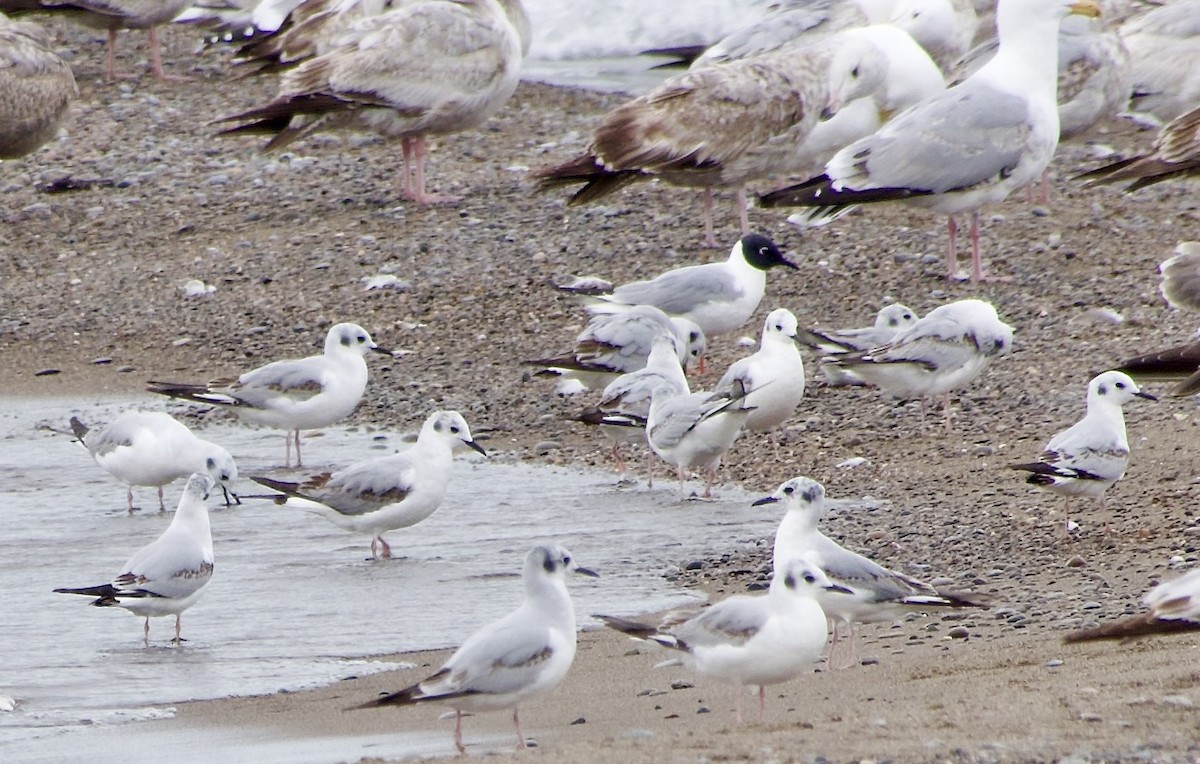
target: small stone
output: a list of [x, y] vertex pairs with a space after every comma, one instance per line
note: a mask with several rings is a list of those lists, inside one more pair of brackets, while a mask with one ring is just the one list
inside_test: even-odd
[[55, 375], [61, 373], [60, 369], [52, 368], [46, 368], [38, 371], [33, 374], [37, 377]]
[[559, 442], [552, 440], [539, 441], [534, 447], [534, 450], [540, 454], [545, 454], [558, 449], [562, 447]]
[[697, 709], [696, 714], [706, 714], [711, 712], [709, 708], [704, 706], [702, 706]]
[[105, 357], [101, 357], [99, 358], [93, 359], [90, 363], [94, 365], [106, 365], [112, 363], [112, 359]]
[[672, 682], [670, 686], [672, 690], [692, 689], [695, 685], [691, 682], [684, 680], [677, 680]]
[[969, 630], [964, 626], [955, 626], [946, 633], [953, 639], [967, 639], [970, 634]]
[[1087, 563], [1083, 557], [1076, 554], [1066, 561], [1066, 567], [1075, 568], [1084, 567]]
[[1055, 668], [1060, 667], [1064, 665], [1064, 661], [1060, 659], [1052, 659], [1044, 665], [1049, 668]]
[[1081, 712], [1079, 716], [1080, 720], [1093, 723], [1100, 722], [1104, 719], [1100, 714], [1093, 712]]
[[685, 570], [689, 571], [693, 571], [700, 570], [704, 568], [705, 564], [702, 560], [694, 560], [686, 564]]
[[586, 724], [586, 719], [583, 717], [579, 717], [570, 723], [571, 726]]

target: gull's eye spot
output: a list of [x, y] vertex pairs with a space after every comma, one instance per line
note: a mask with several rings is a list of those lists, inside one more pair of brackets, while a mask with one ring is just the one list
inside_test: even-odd
[[1119, 382], [1115, 384], [1115, 385], [1117, 389], [1125, 389], [1126, 385], [1122, 382]]
[[812, 584], [816, 582], [816, 577], [810, 572], [806, 572], [804, 576], [804, 581], [807, 583]]
[[789, 486], [784, 489], [784, 493], [787, 495], [790, 495], [794, 493], [794, 487], [790, 486]]

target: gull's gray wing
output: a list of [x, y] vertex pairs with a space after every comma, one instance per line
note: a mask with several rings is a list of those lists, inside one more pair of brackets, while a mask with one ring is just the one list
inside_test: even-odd
[[227, 390], [238, 399], [250, 405], [261, 405], [272, 398], [282, 395], [301, 400], [312, 397], [322, 392], [327, 380], [328, 365], [324, 356], [313, 356], [308, 358], [276, 361], [243, 374], [235, 383], [228, 385]]
[[977, 79], [972, 79], [912, 107], [883, 126], [880, 130], [842, 150], [830, 163], [830, 167], [844, 163], [853, 167], [853, 172], [837, 172], [851, 189], [909, 189], [936, 194], [965, 189], [997, 179], [1018, 165], [1031, 130], [1027, 102], [1019, 96], [1000, 91]]
[[724, 396], [703, 392], [675, 396], [663, 403], [655, 423], [648, 434], [655, 443], [664, 448], [675, 447], [694, 428], [702, 421], [732, 404], [734, 400]]
[[734, 645], [743, 644], [757, 634], [769, 617], [764, 597], [753, 597], [738, 595], [724, 600], [702, 611], [699, 615], [672, 629], [671, 634], [690, 648], [714, 646], [723, 644]]
[[884, 567], [864, 556], [842, 547], [821, 534], [816, 545], [820, 566], [833, 582], [870, 595], [874, 601], [898, 600], [913, 595], [937, 595], [936, 590], [921, 581]]
[[634, 282], [620, 286], [612, 293], [615, 299], [622, 303], [651, 305], [670, 315], [685, 314], [700, 304], [713, 301], [733, 301], [741, 296], [742, 292], [723, 263], [687, 267], [667, 272], [650, 281]]
[[321, 503], [345, 515], [361, 515], [375, 511], [385, 506], [403, 501], [413, 489], [417, 476], [411, 456], [406, 451], [400, 453], [359, 462], [332, 474], [314, 476], [299, 487], [299, 496]]

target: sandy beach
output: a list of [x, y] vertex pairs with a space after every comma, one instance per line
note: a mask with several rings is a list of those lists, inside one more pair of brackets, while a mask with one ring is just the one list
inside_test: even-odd
[[[1134, 457], [1124, 480], [1109, 493], [1106, 512], [1081, 502], [1078, 532], [1060, 539], [1061, 501], [1029, 487], [1005, 465], [1034, 458], [1049, 437], [1081, 416], [1087, 379], [1128, 356], [1188, 340], [1198, 319], [1165, 306], [1154, 271], [1180, 240], [1200, 238], [1200, 204], [1194, 183], [1165, 183], [1128, 196], [1115, 188], [1085, 189], [1070, 177], [1099, 164], [1093, 145], [1062, 145], [1051, 171], [1051, 204], [1031, 205], [1016, 197], [984, 214], [984, 259], [997, 279], [977, 285], [941, 279], [945, 220], [895, 205], [860, 211], [829, 227], [800, 232], [786, 224], [787, 210], [751, 210], [751, 223], [780, 244], [799, 272], [771, 272], [760, 312], [739, 334], [756, 337], [769, 310], [788, 306], [805, 326], [863, 326], [883, 304], [897, 299], [922, 313], [953, 298], [987, 298], [1017, 331], [1015, 350], [956, 398], [950, 435], [936, 416], [923, 428], [916, 403], [897, 403], [872, 390], [815, 385], [783, 430], [737, 442], [721, 477], [761, 496], [801, 473], [822, 481], [831, 496], [881, 501], [883, 511], [828, 517], [827, 533], [897, 570], [992, 595], [993, 608], [864, 628], [863, 666], [815, 673], [769, 691], [766, 724], [733, 725], [733, 691], [678, 668], [650, 671], [663, 653], [603, 630], [584, 631], [573, 671], [556, 693], [523, 709], [523, 727], [539, 746], [511, 758], [563, 761], [1200, 761], [1198, 636], [1076, 647], [1060, 643], [1067, 630], [1139, 612], [1142, 592], [1198, 561], [1196, 407], [1190, 398], [1135, 403], [1125, 409]], [[52, 25], [74, 57], [81, 93], [61, 139], [24, 160], [0, 165], [0, 353], [0, 386], [9, 395], [80, 397], [140, 391], [149, 379], [202, 380], [315, 350], [331, 323], [355, 320], [399, 356], [376, 363], [357, 422], [398, 429], [415, 427], [434, 408], [458, 408], [485, 447], [552, 464], [605, 467], [603, 439], [566, 420], [591, 398], [562, 399], [518, 362], [567, 349], [585, 317], [546, 285], [565, 273], [597, 273], [620, 283], [684, 264], [724, 259], [738, 232], [727, 194], [717, 201], [720, 251], [701, 247], [700, 194], [645, 182], [591, 207], [567, 208], [561, 194], [533, 195], [527, 171], [565, 160], [583, 148], [597, 117], [623, 97], [527, 83], [485, 128], [440, 141], [430, 166], [432, 190], [467, 195], [458, 206], [419, 208], [398, 201], [399, 147], [365, 136], [318, 136], [275, 156], [259, 154], [253, 139], [215, 139], [209, 120], [259, 104], [274, 91], [270, 79], [229, 81], [226, 53], [194, 54], [195, 32], [168, 29], [167, 69], [187, 82], [102, 81], [102, 44], [70, 26]], [[418, 755], [451, 755], [451, 725], [434, 707], [343, 713], [343, 709], [432, 673], [447, 652], [394, 655], [417, 666], [306, 692], [181, 704], [174, 718], [121, 729], [128, 743], [237, 751], [241, 741], [285, 740], [311, 754], [332, 739], [413, 734]], [[717, 598], [765, 579], [771, 540], [747, 552], [713, 537], [710, 556], [678, 579]], [[507, 713], [468, 718], [468, 747], [507, 762], [514, 743]], [[1114, 121], [1100, 127], [1091, 139], [1118, 152], [1147, 147], [1153, 135]], [[749, 351], [732, 336], [711, 342], [708, 371], [692, 388], [713, 385], [729, 363]], [[365, 291], [361, 278], [394, 273], [408, 288]], [[143, 71], [144, 39], [121, 49], [124, 69]], [[217, 286], [209, 298], [185, 299], [180, 286], [193, 277]], [[86, 190], [48, 194], [45, 185], [66, 178], [88, 182]], [[368, 623], [368, 628], [402, 629], [405, 613]], [[866, 461], [854, 469], [837, 466], [853, 456]], [[464, 633], [482, 624], [463, 613]]]

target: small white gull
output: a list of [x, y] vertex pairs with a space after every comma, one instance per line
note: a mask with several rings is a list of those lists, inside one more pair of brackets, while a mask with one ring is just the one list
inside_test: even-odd
[[709, 498], [721, 460], [741, 433], [746, 420], [754, 410], [745, 406], [745, 389], [736, 381], [728, 393], [683, 393], [670, 384], [660, 384], [654, 389], [646, 424], [647, 441], [655, 454], [676, 468], [681, 494], [687, 469], [702, 470], [706, 476], [704, 498]]
[[978, 595], [943, 592], [922, 581], [882, 566], [864, 556], [843, 547], [823, 534], [817, 527], [825, 512], [825, 489], [821, 484], [807, 477], [798, 477], [782, 483], [773, 494], [755, 501], [753, 506], [783, 503], [785, 513], [776, 532], [773, 549], [773, 560], [776, 570], [785, 569], [788, 564], [797, 559], [806, 560], [820, 567], [841, 590], [817, 591], [817, 598], [833, 626], [833, 643], [838, 643], [838, 623], [846, 624], [849, 633], [851, 661], [856, 655], [856, 624], [892, 620], [907, 610], [937, 608], [984, 607]]
[[1087, 410], [1084, 417], [1069, 428], [1053, 436], [1036, 462], [1010, 465], [1012, 469], [1031, 473], [1026, 482], [1064, 497], [1064, 534], [1070, 530], [1069, 510], [1071, 497], [1099, 498], [1103, 507], [1105, 491], [1123, 477], [1128, 465], [1130, 452], [1122, 406], [1136, 398], [1158, 400], [1152, 395], [1142, 391], [1128, 375], [1119, 371], [1107, 371], [1092, 379], [1087, 386]]
[[449, 481], [455, 447], [466, 446], [486, 456], [484, 449], [475, 442], [466, 421], [457, 411], [436, 411], [426, 419], [413, 446], [399, 453], [358, 462], [335, 472], [312, 475], [297, 483], [259, 476], [250, 476], [255, 482], [281, 492], [281, 495], [264, 497], [320, 515], [346, 530], [371, 535], [371, 555], [376, 559], [391, 557], [390, 545], [381, 537], [384, 532], [411, 526], [427, 518], [441, 506]]
[[54, 589], [55, 593], [76, 594], [97, 598], [89, 604], [101, 607], [121, 607], [144, 619], [144, 644], [149, 646], [149, 621], [150, 617], [175, 616], [175, 644], [181, 643], [181, 613], [195, 603], [212, 577], [214, 560], [210, 524], [206, 501], [215, 482], [206, 474], [196, 473], [190, 477], [169, 526], [156, 540], [137, 551], [122, 568], [120, 574], [109, 583], [91, 587]]
[[227, 408], [246, 421], [288, 431], [284, 466], [290, 466], [293, 435], [296, 452], [296, 466], [302, 466], [300, 447], [300, 430], [326, 427], [348, 417], [360, 404], [369, 377], [364, 355], [371, 351], [390, 355], [390, 351], [380, 348], [362, 327], [349, 323], [341, 323], [332, 327], [326, 335], [323, 354], [300, 359], [276, 361], [243, 374], [235, 379], [223, 378], [204, 384], [195, 384], [151, 381], [147, 390], [175, 398]]
[[819, 603], [820, 598], [834, 592], [847, 592], [845, 588], [830, 580], [817, 564], [801, 559], [793, 559], [777, 568], [767, 594], [763, 596], [735, 595], [715, 604], [682, 623], [660, 627], [614, 616], [596, 615], [607, 626], [636, 638], [652, 642], [679, 652], [680, 662], [701, 675], [738, 686], [735, 710], [736, 722], [741, 723], [742, 686], [758, 686], [759, 723], [764, 722], [766, 686], [786, 682], [811, 671], [824, 649], [827, 639], [826, 616]]
[[576, 650], [576, 628], [574, 608], [566, 586], [566, 573], [573, 573], [596, 577], [595, 572], [579, 566], [569, 551], [560, 545], [534, 547], [526, 556], [523, 571], [525, 596], [521, 605], [503, 618], [474, 632], [438, 671], [424, 680], [402, 690], [385, 695], [354, 708], [360, 709], [441, 701], [455, 709], [454, 744], [460, 754], [467, 753], [462, 736], [462, 713], [511, 709], [519, 748], [528, 746], [520, 726], [519, 711], [522, 704], [554, 689], [564, 678], [573, 662]]
[[230, 502], [229, 487], [239, 477], [235, 461], [225, 448], [196, 436], [189, 428], [166, 413], [130, 410], [122, 413], [100, 431], [95, 433], [76, 417], [71, 417], [70, 426], [78, 442], [85, 447], [98, 465], [107, 472], [128, 485], [127, 498], [128, 512], [133, 513], [133, 485], [157, 487], [160, 510], [164, 510], [163, 486], [196, 473], [208, 473], [225, 494], [227, 506]]
[[919, 318], [916, 312], [899, 303], [892, 303], [879, 310], [871, 327], [828, 330], [815, 329], [797, 330], [797, 341], [807, 346], [821, 357], [820, 369], [830, 385], [839, 386], [865, 384], [864, 380], [835, 364], [826, 362], [827, 357], [868, 350], [888, 344], [902, 331], [913, 325]]
[[780, 308], [771, 312], [766, 318], [758, 352], [734, 362], [720, 379], [715, 389], [718, 393], [731, 391], [736, 383], [744, 392], [743, 406], [753, 409], [743, 424], [747, 430], [758, 432], [769, 431], [779, 426], [793, 414], [804, 397], [805, 385], [803, 361], [796, 344], [797, 320], [790, 310]]

